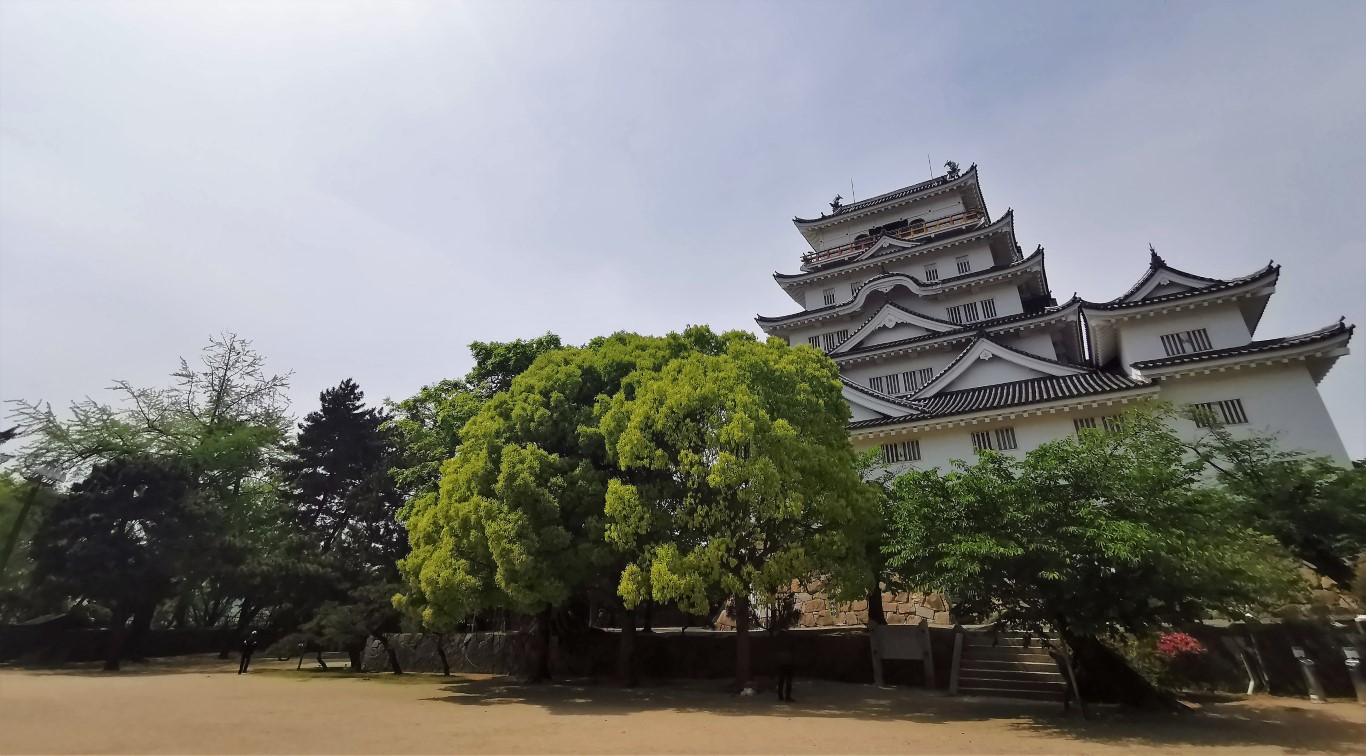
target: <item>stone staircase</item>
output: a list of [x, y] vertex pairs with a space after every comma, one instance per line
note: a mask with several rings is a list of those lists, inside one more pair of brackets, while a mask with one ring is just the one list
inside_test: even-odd
[[1031, 639], [1029, 647], [1025, 645], [1025, 635], [1018, 633], [1002, 633], [994, 635], [990, 633], [966, 632], [959, 661], [957, 693], [963, 695], [998, 696], [1056, 701], [1062, 700], [1066, 687], [1066, 682], [1056, 663], [1036, 638]]

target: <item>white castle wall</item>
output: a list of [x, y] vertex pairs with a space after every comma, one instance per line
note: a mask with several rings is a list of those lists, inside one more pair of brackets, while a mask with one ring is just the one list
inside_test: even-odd
[[1120, 364], [1127, 366], [1135, 362], [1161, 358], [1166, 356], [1160, 337], [1165, 334], [1201, 328], [1207, 329], [1213, 349], [1218, 349], [1247, 345], [1252, 339], [1238, 306], [1233, 303], [1223, 303], [1186, 311], [1173, 312], [1120, 323], [1118, 328]]

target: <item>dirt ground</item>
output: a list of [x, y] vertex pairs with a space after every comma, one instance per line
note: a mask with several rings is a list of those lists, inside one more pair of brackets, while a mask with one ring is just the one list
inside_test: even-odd
[[1005, 699], [955, 698], [925, 691], [798, 681], [795, 704], [781, 704], [772, 697], [729, 696], [718, 681], [650, 686], [631, 690], [579, 682], [527, 687], [497, 676], [351, 675], [344, 672], [294, 672], [294, 662], [262, 661], [246, 676], [235, 675], [236, 664], [199, 658], [134, 666], [123, 673], [105, 674], [92, 669], [0, 670], [0, 753], [21, 753], [1049, 753], [1176, 752], [1277, 753], [1366, 753], [1366, 706], [1341, 701], [1324, 705], [1266, 697], [1206, 704], [1186, 715], [1142, 714], [1104, 708], [1090, 721], [1060, 713], [1058, 705]]

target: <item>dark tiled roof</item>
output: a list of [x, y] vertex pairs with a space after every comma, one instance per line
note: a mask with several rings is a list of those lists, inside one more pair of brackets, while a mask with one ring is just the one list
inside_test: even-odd
[[[1013, 235], [1013, 209], [1009, 209], [997, 220], [980, 224], [976, 223], [921, 236], [908, 240], [892, 238], [891, 240], [907, 242], [909, 247], [930, 247], [960, 236], [976, 234], [992, 234], [1009, 229]], [[792, 282], [845, 266], [851, 266], [856, 263], [868, 263], [881, 255], [868, 258], [861, 258], [857, 256], [834, 260], [797, 273], [774, 273], [773, 277], [781, 284]], [[872, 246], [876, 246], [888, 237], [874, 241]]]
[[890, 403], [902, 406], [911, 409], [915, 409], [916, 405], [909, 400], [898, 398], [894, 396], [873, 390], [869, 387], [858, 384], [847, 378], [841, 375], [841, 380], [844, 385], [856, 391]]
[[995, 409], [1112, 393], [1146, 387], [1150, 385], [1117, 373], [1091, 371], [1083, 374], [1063, 376], [1051, 376], [941, 393], [933, 397], [912, 402], [920, 412], [902, 416], [852, 422], [848, 427], [852, 429], [919, 421]]
[[801, 225], [814, 224], [832, 220], [844, 215], [860, 211], [883, 203], [901, 199], [960, 180], [975, 176], [977, 165], [973, 164], [957, 178], [951, 179], [946, 174], [933, 179], [880, 195], [842, 207], [830, 215], [814, 219], [794, 218], [794, 222]]
[[[1204, 295], [1233, 288], [1270, 277], [1278, 276], [1279, 266], [1272, 263], [1251, 275], [1225, 281], [1194, 276], [1202, 280], [1213, 281], [1211, 285], [1202, 288], [1129, 302], [1124, 301], [1124, 297], [1129, 296], [1140, 287], [1151, 275], [1147, 276], [1124, 296], [1104, 303], [1095, 303], [1087, 302], [1085, 306], [1090, 309], [1101, 310], [1113, 310], [1145, 306], [1179, 299]], [[1168, 271], [1182, 275], [1191, 275], [1167, 267]]]
[[1337, 324], [1309, 333], [1281, 338], [1255, 341], [1243, 346], [1219, 349], [1137, 362], [1132, 364], [1134, 368], [1141, 370], [1243, 355], [1274, 351], [1285, 348], [1299, 347], [1329, 340], [1346, 333], [1350, 337], [1356, 326], [1345, 325], [1345, 319], [1341, 319]]
[[[888, 278], [899, 277], [908, 278], [918, 286], [924, 289], [934, 290], [1017, 268], [1025, 267], [1036, 260], [1043, 262], [1043, 250], [1037, 250], [1029, 256], [1003, 265], [998, 265], [985, 269], [942, 279], [932, 282], [924, 282], [909, 273], [887, 273], [868, 279], [859, 287], [859, 291], [874, 283]], [[778, 323], [813, 316], [846, 307], [854, 300], [799, 312], [783, 316], [764, 316], [756, 315], [756, 321], [762, 323]]]
[[878, 350], [903, 346], [923, 342], [929, 342], [937, 339], [956, 340], [975, 337], [978, 333], [1002, 326], [1030, 320], [1035, 318], [1044, 319], [1058, 314], [1083, 302], [1080, 298], [1075, 295], [1065, 303], [1038, 312], [1004, 316], [976, 322], [960, 327], [953, 331], [930, 334], [862, 347], [858, 347], [834, 356], [839, 357], [866, 353]]

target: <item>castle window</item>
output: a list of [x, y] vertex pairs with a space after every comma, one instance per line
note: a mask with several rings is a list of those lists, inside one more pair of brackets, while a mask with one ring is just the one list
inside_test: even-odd
[[1211, 350], [1212, 346], [1206, 328], [1192, 330], [1163, 335], [1160, 338], [1167, 357]]
[[970, 260], [968, 256], [959, 256], [955, 258], [957, 273], [961, 275], [969, 273], [972, 269]]
[[1114, 432], [1118, 430], [1120, 426], [1120, 420], [1119, 416], [1105, 416], [1098, 418], [1082, 418], [1074, 419], [1074, 429], [1079, 436], [1084, 429], [1095, 429], [1102, 426], [1107, 432]]
[[893, 395], [902, 393], [902, 378], [901, 374], [890, 374], [892, 375], [870, 377], [869, 381], [869, 385], [872, 390], [882, 393]]
[[971, 435], [972, 443], [974, 451], [988, 450], [992, 449], [992, 439], [990, 431], [982, 431], [980, 432], [973, 432]]
[[933, 377], [933, 368], [924, 368], [921, 369], [906, 371], [901, 374], [903, 384], [907, 392], [912, 392], [917, 391], [924, 387]]
[[946, 308], [949, 321], [959, 324], [969, 323], [980, 320], [978, 302], [970, 302]]
[[996, 317], [996, 307], [994, 302], [994, 298], [988, 298], [981, 301], [982, 314], [984, 318], [992, 318]]
[[1000, 450], [1010, 450], [1018, 448], [1016, 440], [1015, 432], [1013, 428], [1001, 428], [995, 432], [997, 444], [996, 448]]
[[1191, 405], [1196, 425], [1203, 428], [1219, 425], [1247, 424], [1248, 420], [1240, 399], [1232, 399]]
[[932, 263], [924, 266], [924, 274], [926, 282], [933, 282], [938, 280], [939, 276], [936, 263]]
[[824, 349], [827, 353], [831, 351], [841, 343], [848, 339], [849, 333], [848, 329], [842, 329], [837, 331], [828, 333], [822, 335], [822, 342]]
[[836, 303], [835, 288], [828, 288], [823, 290], [823, 301], [824, 305], [832, 305]]
[[919, 440], [911, 440], [906, 442], [883, 444], [882, 449], [884, 463], [891, 463], [913, 461], [917, 461], [921, 459]]
[[821, 335], [814, 335], [809, 337], [808, 336], [808, 341], [811, 346], [819, 349], [821, 346]]

